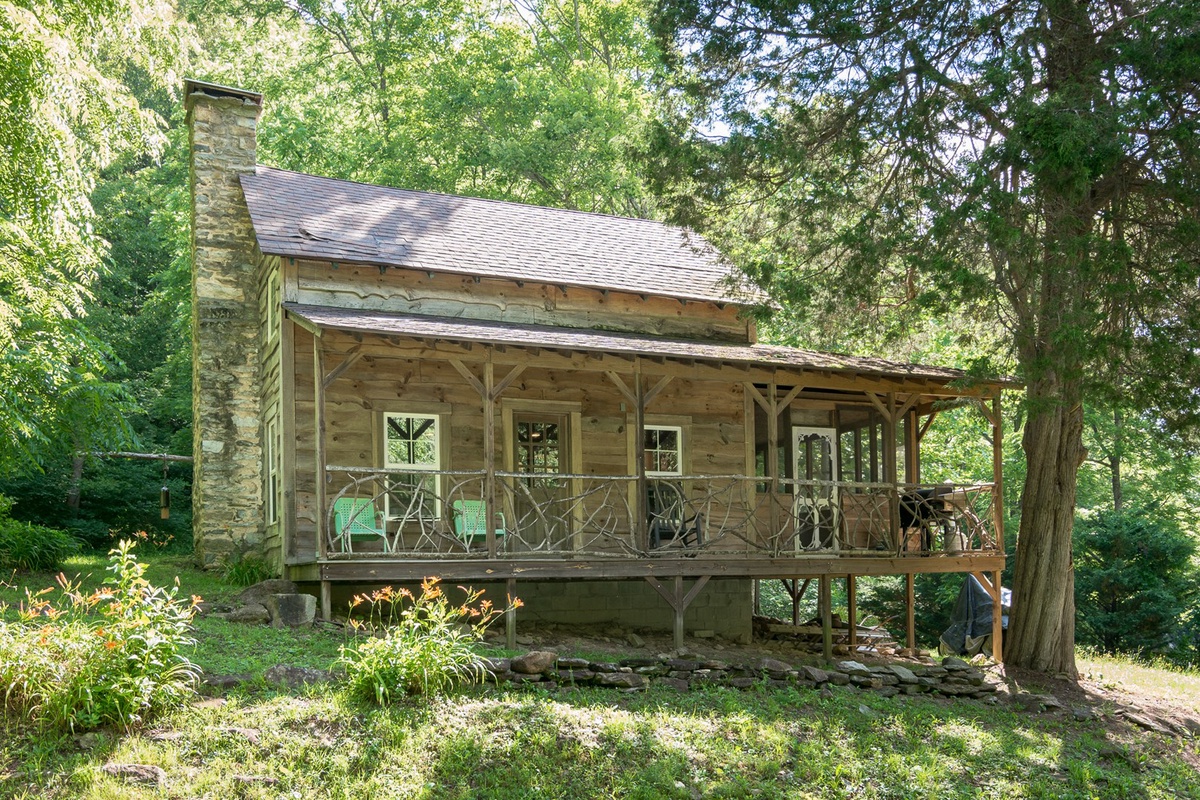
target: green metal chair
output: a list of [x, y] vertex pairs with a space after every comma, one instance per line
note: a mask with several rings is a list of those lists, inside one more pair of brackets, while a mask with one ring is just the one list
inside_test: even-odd
[[340, 548], [342, 552], [353, 553], [353, 542], [382, 540], [383, 552], [391, 551], [385, 524], [376, 510], [372, 499], [343, 497], [336, 500], [334, 504], [334, 523], [333, 540]]
[[[458, 539], [469, 549], [471, 545], [480, 539], [486, 540], [487, 527], [486, 522], [486, 504], [480, 500], [454, 500], [451, 505], [453, 516], [455, 533]], [[504, 536], [506, 532], [506, 521], [502, 512], [497, 512], [500, 526], [495, 529], [495, 536], [499, 538]]]

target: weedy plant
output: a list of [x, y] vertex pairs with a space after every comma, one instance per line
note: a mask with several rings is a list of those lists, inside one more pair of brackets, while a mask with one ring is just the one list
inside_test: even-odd
[[101, 589], [85, 595], [78, 584], [58, 575], [58, 599], [50, 600], [54, 587], [27, 594], [14, 622], [0, 619], [0, 691], [4, 692], [5, 706], [31, 720], [74, 731], [107, 725], [136, 726], [162, 710], [176, 706], [194, 694], [199, 671], [183, 654], [184, 648], [194, 645], [189, 626], [199, 598], [178, 599], [179, 585], [169, 589], [153, 586], [144, 578], [145, 566], [137, 562], [131, 541], [123, 541], [110, 552], [109, 575]]
[[522, 604], [518, 598], [508, 598], [508, 608], [499, 609], [478, 590], [460, 587], [466, 598], [457, 606], [449, 600], [436, 578], [426, 578], [417, 597], [405, 587], [397, 590], [389, 586], [369, 594], [355, 596], [350, 605], [352, 615], [365, 606], [364, 617], [351, 617], [350, 626], [366, 636], [352, 646], [342, 646], [339, 663], [344, 665], [351, 692], [383, 706], [405, 696], [442, 694], [460, 685], [482, 681], [487, 672], [485, 663], [475, 649], [490, 623], [503, 614], [512, 612]]

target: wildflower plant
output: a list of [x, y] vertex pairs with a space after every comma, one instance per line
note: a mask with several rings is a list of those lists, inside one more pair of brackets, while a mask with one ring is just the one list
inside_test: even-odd
[[99, 590], [85, 594], [78, 583], [58, 575], [58, 598], [52, 601], [53, 587], [27, 594], [13, 622], [0, 618], [0, 686], [6, 710], [54, 727], [76, 730], [111, 725], [133, 728], [160, 711], [179, 705], [194, 694], [200, 670], [184, 655], [184, 649], [194, 645], [189, 626], [200, 598], [180, 599], [178, 585], [170, 589], [153, 586], [144, 576], [145, 566], [136, 561], [133, 542], [123, 540], [110, 553], [109, 576]]
[[344, 666], [351, 693], [384, 706], [405, 696], [442, 694], [462, 684], [481, 682], [487, 674], [487, 665], [475, 649], [490, 623], [505, 613], [510, 613], [521, 605], [520, 599], [508, 598], [508, 608], [499, 609], [478, 590], [459, 586], [466, 598], [459, 604], [451, 603], [436, 578], [426, 578], [417, 597], [407, 589], [388, 586], [369, 594], [355, 596], [352, 600], [350, 626], [364, 635], [355, 645], [341, 647], [339, 663]]

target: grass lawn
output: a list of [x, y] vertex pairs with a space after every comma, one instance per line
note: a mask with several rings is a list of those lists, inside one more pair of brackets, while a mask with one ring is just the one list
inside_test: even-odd
[[[9, 717], [0, 731], [0, 796], [68, 798], [186, 797], [209, 798], [828, 798], [1115, 798], [1200, 797], [1200, 750], [1196, 742], [1149, 734], [1119, 721], [1075, 721], [1069, 714], [1037, 715], [971, 701], [953, 702], [926, 697], [888, 699], [844, 689], [824, 698], [809, 689], [708, 690], [682, 694], [659, 688], [630, 695], [596, 688], [551, 692], [478, 686], [448, 698], [415, 700], [385, 710], [352, 701], [336, 683], [289, 692], [253, 682], [218, 699], [199, 701], [134, 732], [104, 730], [84, 750], [74, 736], [32, 729]], [[317, 630], [299, 633], [199, 619], [194, 660], [209, 673], [258, 672], [277, 663], [328, 668], [336, 655], [341, 635]], [[1098, 671], [1125, 693], [1197, 693], [1200, 676], [1081, 657], [1081, 671]], [[185, 591], [216, 598], [235, 592], [213, 576], [189, 570], [185, 559], [151, 558], [153, 580], [168, 581], [178, 572]], [[133, 785], [109, 776], [100, 768], [107, 762], [157, 764], [168, 776], [161, 787]], [[77, 559], [69, 568], [101, 575], [102, 559]], [[44, 586], [48, 576], [35, 576], [22, 582]]]

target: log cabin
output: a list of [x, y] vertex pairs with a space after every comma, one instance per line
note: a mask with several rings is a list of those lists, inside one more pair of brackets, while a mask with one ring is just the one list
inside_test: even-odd
[[[586, 625], [612, 623], [673, 631], [677, 642], [699, 628], [742, 642], [750, 639], [755, 580], [783, 578], [792, 589], [818, 581], [828, 650], [830, 581], [844, 578], [853, 618], [855, 576], [906, 575], [909, 590], [908, 639], [913, 646], [912, 576], [916, 573], [975, 573], [995, 596], [1004, 562], [1000, 506], [1001, 382], [969, 382], [959, 370], [759, 344], [749, 310], [766, 299], [699, 236], [658, 222], [368, 185], [258, 165], [254, 134], [264, 98], [255, 92], [189, 80], [186, 86], [193, 224], [195, 547], [202, 564], [255, 555], [318, 594], [322, 616], [331, 615], [334, 597], [369, 584], [416, 582], [430, 575], [521, 596], [530, 619]], [[990, 424], [994, 471], [991, 482], [960, 485], [921, 483], [922, 440], [941, 409], [962, 404], [976, 405]]]

